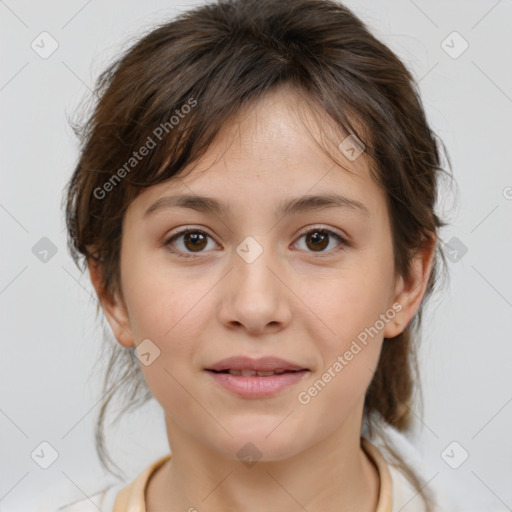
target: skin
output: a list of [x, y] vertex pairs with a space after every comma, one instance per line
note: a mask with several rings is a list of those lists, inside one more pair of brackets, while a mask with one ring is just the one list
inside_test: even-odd
[[[395, 275], [391, 231], [385, 193], [370, 176], [366, 154], [350, 162], [336, 147], [346, 136], [337, 132], [330, 119], [322, 119], [329, 136], [322, 139], [314, 115], [301, 96], [282, 89], [269, 93], [253, 107], [226, 124], [209, 151], [180, 178], [145, 189], [129, 206], [124, 219], [121, 258], [122, 296], [102, 296], [98, 269], [90, 262], [90, 275], [116, 339], [124, 347], [134, 346], [149, 338], [162, 352], [149, 366], [140, 365], [150, 390], [163, 409], [172, 457], [150, 480], [146, 495], [147, 511], [211, 511], [375, 511], [379, 488], [378, 473], [360, 446], [364, 396], [378, 362], [383, 340], [403, 331], [421, 304], [432, 265], [433, 246], [418, 251], [409, 280]], [[235, 396], [214, 383], [204, 369], [222, 358], [238, 354], [279, 356], [311, 370], [302, 381], [269, 398], [247, 399]], [[298, 401], [297, 394], [309, 388], [347, 350], [360, 332], [371, 326], [397, 302], [403, 309], [305, 406]], [[273, 210], [285, 198], [334, 192], [364, 203], [369, 215], [345, 208], [327, 208], [280, 217]], [[180, 193], [207, 195], [229, 203], [229, 214], [218, 215], [182, 208], [162, 209], [145, 219], [144, 212], [157, 198]], [[182, 236], [166, 247], [162, 242], [188, 225], [209, 235], [198, 250]], [[237, 246], [250, 235], [264, 251], [255, 261], [248, 263], [236, 253]], [[343, 235], [350, 243], [344, 247], [333, 234], [323, 250], [305, 236], [321, 227]], [[249, 468], [235, 455], [248, 441], [257, 446], [262, 458]], [[329, 158], [314, 140], [321, 141], [338, 157], [339, 165]], [[186, 259], [170, 251], [171, 247], [192, 257]]]

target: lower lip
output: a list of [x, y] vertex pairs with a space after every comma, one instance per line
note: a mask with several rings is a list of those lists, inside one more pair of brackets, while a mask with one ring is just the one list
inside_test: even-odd
[[295, 372], [283, 373], [278, 375], [268, 376], [240, 376], [227, 373], [218, 373], [211, 371], [206, 372], [211, 375], [215, 381], [227, 390], [241, 397], [248, 398], [259, 398], [271, 396], [300, 381], [309, 373], [308, 369]]

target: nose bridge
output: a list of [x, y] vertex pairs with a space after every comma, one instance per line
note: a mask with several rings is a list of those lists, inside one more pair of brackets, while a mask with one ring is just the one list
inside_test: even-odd
[[265, 292], [267, 296], [271, 293], [272, 283], [275, 279], [274, 274], [268, 269], [276, 265], [276, 259], [270, 242], [271, 236], [259, 236], [258, 239], [254, 236], [247, 236], [235, 249], [236, 257], [234, 258], [235, 272], [237, 276], [239, 288], [251, 293]]
[[[259, 259], [267, 260], [269, 250], [269, 245], [268, 241], [270, 237], [266, 237], [263, 242], [263, 237], [258, 237], [260, 241], [259, 241], [253, 236], [248, 236], [237, 246], [235, 251], [238, 255], [247, 265], [251, 265]], [[264, 258], [260, 258], [263, 253], [267, 253]]]
[[224, 296], [222, 311], [222, 321], [227, 322], [241, 324], [251, 331], [257, 331], [263, 329], [268, 325], [282, 324], [289, 319], [289, 309], [286, 298], [286, 289], [275, 275], [280, 265], [272, 247], [268, 246], [272, 236], [261, 237], [247, 236], [235, 249], [233, 261], [233, 273], [228, 285], [230, 289]]

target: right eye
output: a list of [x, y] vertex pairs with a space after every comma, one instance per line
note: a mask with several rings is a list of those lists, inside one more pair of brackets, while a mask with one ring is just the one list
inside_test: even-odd
[[[201, 230], [187, 228], [173, 235], [165, 241], [163, 245], [169, 247], [169, 249], [179, 257], [191, 258], [195, 254], [203, 255], [205, 251], [203, 250], [208, 244], [208, 238], [214, 240], [207, 233]], [[175, 241], [178, 241], [182, 248], [176, 249]]]

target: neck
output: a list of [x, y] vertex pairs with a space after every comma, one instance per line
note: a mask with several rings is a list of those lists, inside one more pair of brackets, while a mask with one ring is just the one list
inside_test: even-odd
[[250, 466], [245, 465], [239, 460], [223, 456], [191, 437], [176, 424], [167, 418], [167, 428], [173, 456], [153, 475], [146, 492], [146, 512], [166, 510], [170, 512], [207, 509], [212, 512], [231, 510], [248, 512], [271, 511], [322, 510], [328, 512], [346, 512], [357, 510], [364, 512], [374, 512], [377, 508], [379, 489], [379, 476], [377, 470], [360, 445], [360, 428], [347, 422], [336, 433], [292, 456], [282, 460], [272, 461], [261, 460]]

